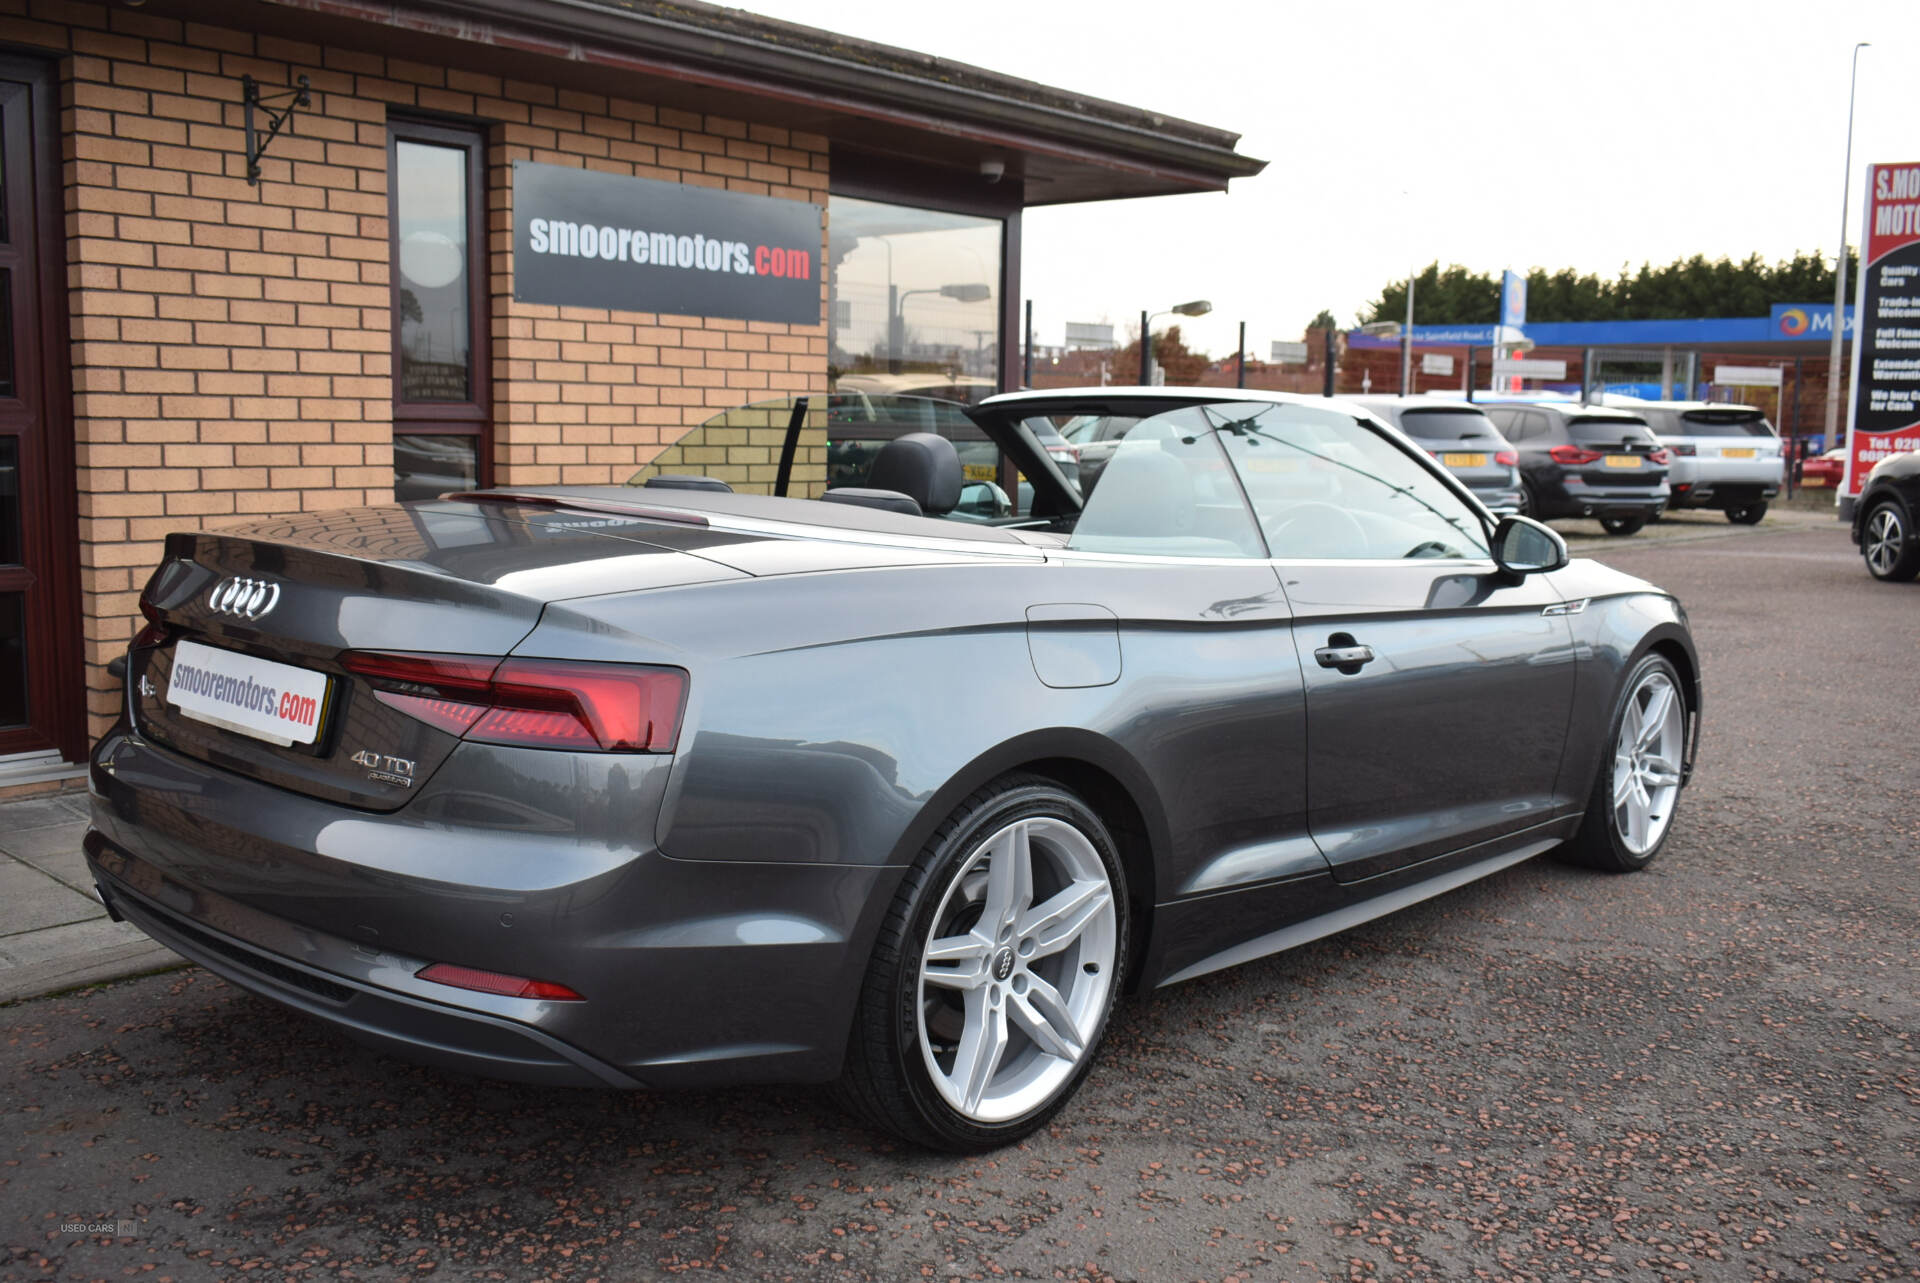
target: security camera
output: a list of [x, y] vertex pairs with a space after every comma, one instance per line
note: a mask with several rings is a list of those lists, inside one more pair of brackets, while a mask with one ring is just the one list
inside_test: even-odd
[[996, 159], [982, 160], [979, 167], [982, 178], [989, 184], [998, 183], [1004, 177], [1006, 166], [1004, 161]]

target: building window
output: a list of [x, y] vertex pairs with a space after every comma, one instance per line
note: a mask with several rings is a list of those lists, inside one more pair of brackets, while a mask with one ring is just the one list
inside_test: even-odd
[[389, 129], [390, 216], [392, 245], [395, 493], [401, 501], [491, 484], [490, 407], [483, 160], [485, 140], [479, 130], [396, 120]]
[[998, 391], [1001, 354], [1001, 290], [1004, 220], [833, 195], [829, 204], [830, 318], [829, 373], [836, 391], [928, 396], [973, 403]]

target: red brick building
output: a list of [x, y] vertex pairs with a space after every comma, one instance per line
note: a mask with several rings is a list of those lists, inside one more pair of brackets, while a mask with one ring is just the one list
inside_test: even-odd
[[[1220, 189], [1262, 167], [1234, 151], [1235, 135], [905, 51], [704, 6], [512, 0], [124, 0], [108, 3], [0, 2], [0, 321], [0, 621], [0, 788], [66, 777], [121, 698], [104, 666], [134, 630], [138, 591], [168, 531], [262, 514], [372, 503], [455, 483], [618, 482], [714, 409], [781, 393], [825, 392], [830, 373], [914, 355], [999, 387], [1017, 377], [1021, 210], [1030, 204]], [[526, 301], [530, 265], [516, 261], [516, 192], [528, 165], [719, 193], [756, 218], [775, 200], [818, 210], [817, 306], [800, 319], [761, 321], [694, 298], [661, 311], [639, 283], [613, 307]], [[660, 186], [608, 187], [643, 223]]]

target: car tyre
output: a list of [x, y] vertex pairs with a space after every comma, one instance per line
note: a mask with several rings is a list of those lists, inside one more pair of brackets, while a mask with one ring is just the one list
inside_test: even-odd
[[1916, 537], [1911, 517], [1896, 499], [1887, 499], [1875, 505], [1867, 515], [1862, 527], [1861, 549], [1867, 569], [1874, 578], [1888, 582], [1905, 582], [1913, 580], [1920, 571], [1920, 538]]
[[1600, 517], [1600, 525], [1609, 536], [1623, 537], [1637, 534], [1645, 525], [1648, 519], [1644, 516]]
[[1537, 496], [1531, 483], [1523, 480], [1520, 487], [1517, 511], [1517, 515], [1528, 517], [1537, 520], [1541, 520], [1540, 505]]
[[1641, 659], [1628, 675], [1610, 721], [1607, 750], [1578, 833], [1555, 853], [1567, 862], [1610, 872], [1630, 872], [1645, 868], [1658, 855], [1671, 831], [1671, 822], [1681, 794], [1689, 719], [1681, 679], [1672, 662], [1656, 652]]
[[1765, 500], [1731, 507], [1724, 511], [1729, 522], [1738, 524], [1757, 525], [1762, 521], [1768, 509], [1768, 504]]
[[1130, 927], [1125, 877], [1114, 842], [1099, 816], [1076, 794], [1045, 778], [1012, 774], [974, 793], [935, 831], [906, 874], [887, 913], [864, 980], [836, 1099], [856, 1117], [917, 1145], [952, 1152], [981, 1152], [1016, 1142], [1044, 1126], [1073, 1094], [1091, 1068], [1127, 970]]

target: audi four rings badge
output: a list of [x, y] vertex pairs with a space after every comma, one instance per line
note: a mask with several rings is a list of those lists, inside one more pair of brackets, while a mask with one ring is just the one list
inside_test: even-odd
[[252, 622], [259, 619], [274, 609], [280, 595], [280, 585], [266, 581], [247, 578], [228, 578], [217, 584], [209, 594], [208, 605], [212, 612]]

